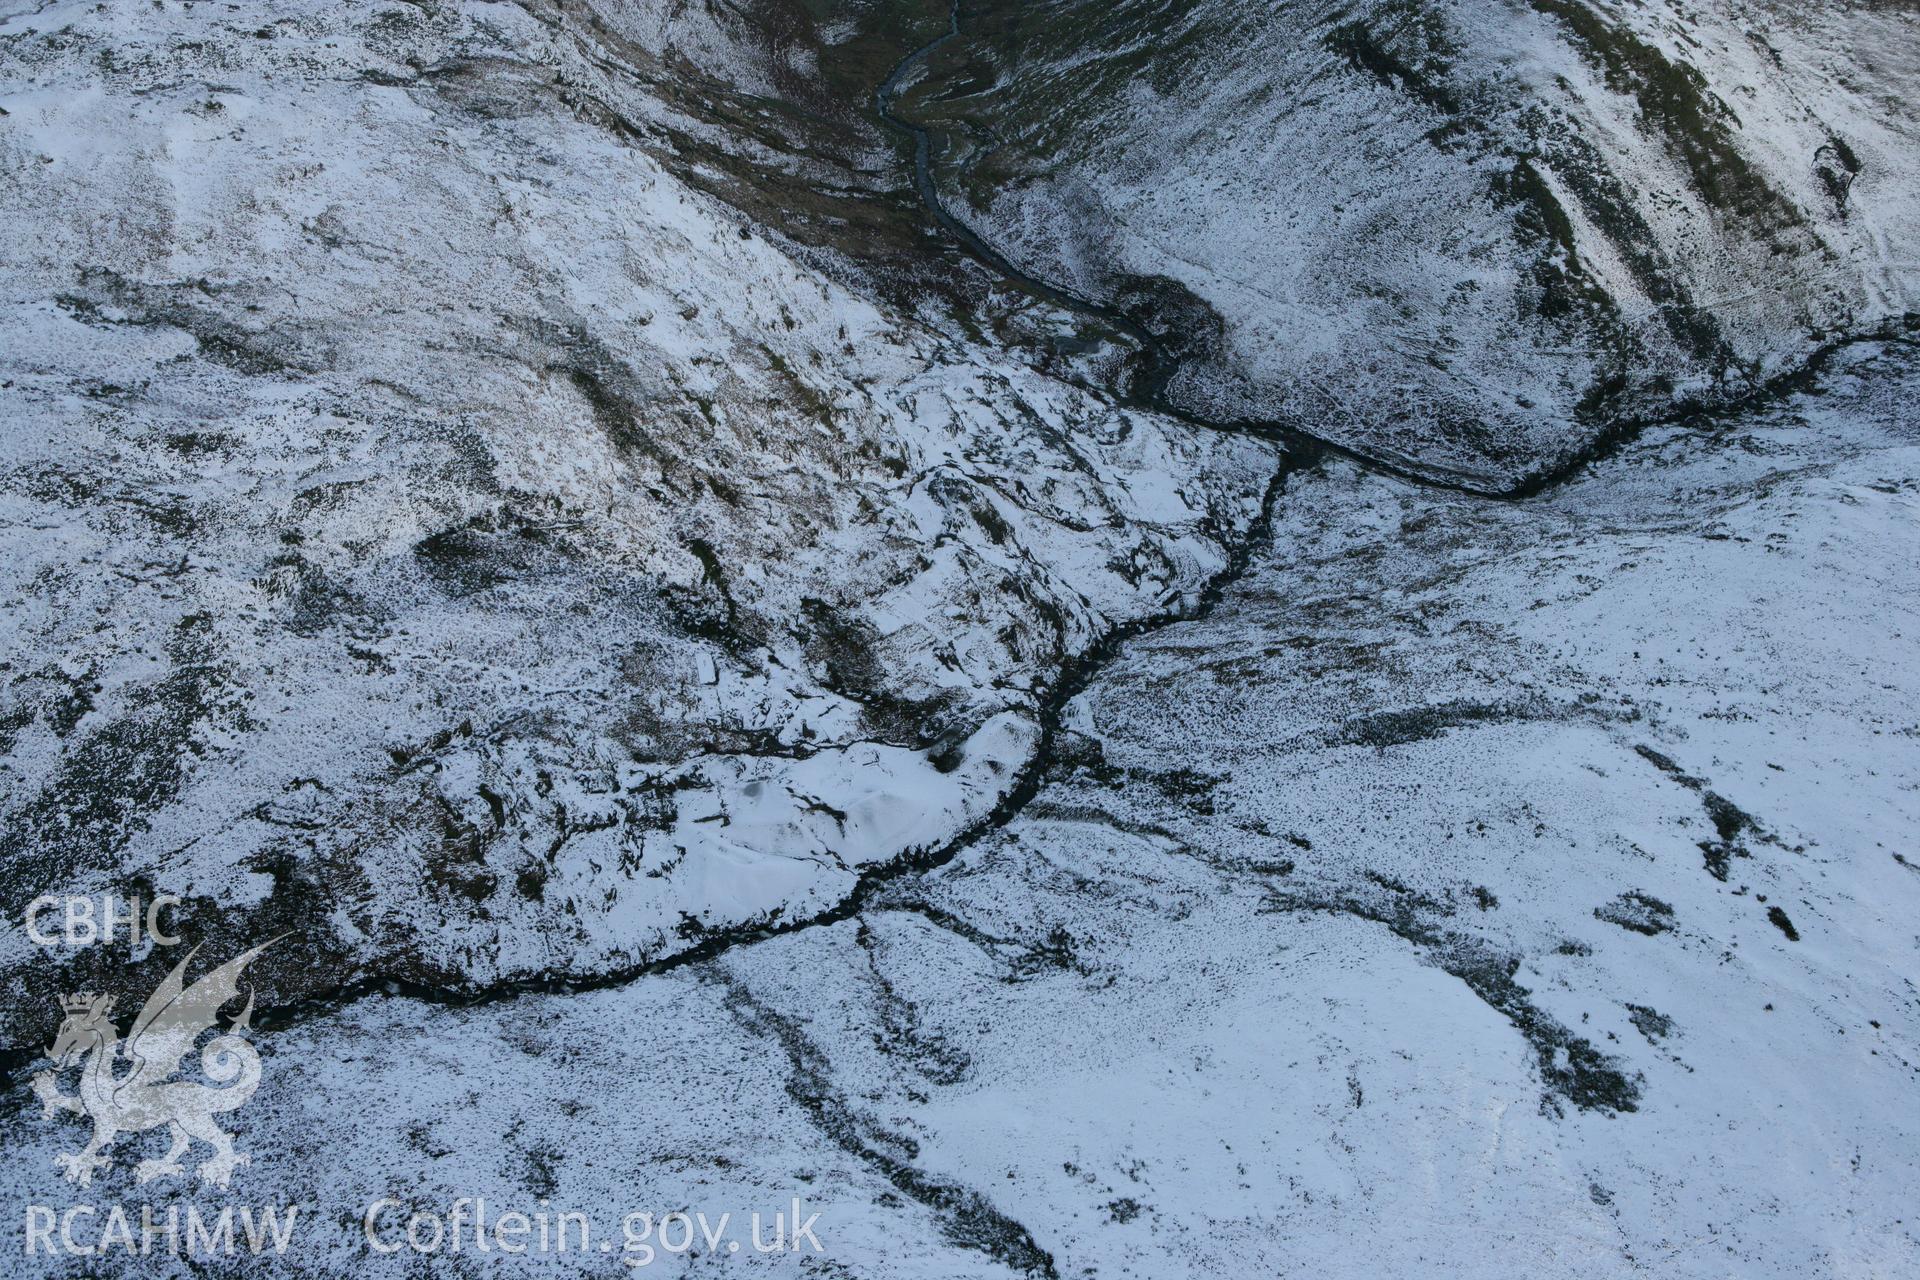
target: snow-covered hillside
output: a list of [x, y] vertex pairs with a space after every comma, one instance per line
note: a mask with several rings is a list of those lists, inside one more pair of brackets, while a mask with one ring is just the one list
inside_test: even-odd
[[[1128, 412], [855, 291], [544, 87], [587, 72], [578, 46], [511, 6], [411, 10], [291, 4], [241, 15], [194, 6], [49, 9], [11, 19], [4, 91], [6, 403], [2, 489], [7, 509], [4, 827], [10, 917], [38, 894], [164, 884], [230, 937], [297, 928], [316, 955], [281, 968], [287, 998], [372, 975], [451, 984], [634, 968], [738, 925], [811, 916], [841, 900], [866, 868], [947, 843], [992, 809], [1025, 773], [1062, 668], [1119, 622], [1180, 610], [1224, 565], [1278, 464], [1273, 448]], [[101, 975], [46, 972], [40, 951], [14, 935], [3, 964], [44, 991]], [[14, 1045], [48, 1030], [38, 1008], [13, 1022]]]
[[1686, 403], [1735, 397], [1800, 362], [1832, 335], [1869, 329], [1914, 310], [1920, 269], [1907, 248], [1920, 233], [1920, 124], [1909, 89], [1920, 66], [1920, 31], [1899, 8], [1879, 5], [1589, 4], [1581, 0], [1383, 0], [1358, 5], [1074, 0], [1042, 5], [971, 0], [960, 6], [959, 34], [925, 56], [901, 113], [937, 130], [936, 173], [950, 208], [1029, 272], [1169, 328], [1187, 357], [1168, 390], [1174, 402], [1219, 418], [1289, 418], [1365, 451], [1499, 486], [1548, 467], [1614, 427]]

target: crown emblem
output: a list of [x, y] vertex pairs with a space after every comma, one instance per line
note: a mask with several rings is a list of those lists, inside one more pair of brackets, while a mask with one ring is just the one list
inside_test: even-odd
[[90, 1011], [99, 997], [97, 993], [89, 992], [77, 992], [62, 997], [61, 1003], [64, 1011], [70, 1014], [82, 1014]]

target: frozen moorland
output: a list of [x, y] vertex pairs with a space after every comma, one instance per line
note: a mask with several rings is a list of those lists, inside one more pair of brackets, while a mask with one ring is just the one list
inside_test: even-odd
[[[539, 1257], [551, 1273], [958, 1276], [1903, 1276], [1920, 1273], [1920, 843], [1919, 356], [1910, 337], [1918, 26], [1899, 6], [1301, 5], [595, 0], [58, 4], [0, 4], [0, 837], [7, 1246], [29, 1275], [518, 1275], [529, 1258], [369, 1244], [366, 1207], [444, 1214], [458, 1201], [586, 1214], [599, 1244]], [[259, 1093], [221, 1121], [248, 1158], [223, 1186], [165, 1166], [161, 1133], [126, 1133], [81, 1186], [67, 1180], [87, 1127], [43, 1104], [67, 992], [112, 994], [121, 1028], [185, 949], [37, 945], [22, 924], [36, 897], [177, 895], [174, 921], [208, 966], [275, 938], [245, 982]], [[31, 1206], [299, 1208], [295, 1242], [264, 1257], [32, 1253]], [[770, 1214], [802, 1200], [823, 1249], [628, 1248], [625, 1213]]]

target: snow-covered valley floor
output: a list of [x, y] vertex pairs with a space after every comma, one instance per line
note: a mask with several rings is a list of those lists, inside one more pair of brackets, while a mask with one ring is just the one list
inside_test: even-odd
[[[1071, 706], [1044, 784], [1016, 816], [941, 868], [894, 879], [852, 916], [609, 989], [450, 1006], [376, 994], [265, 1036], [267, 1080], [249, 1112], [247, 1202], [301, 1204], [313, 1226], [288, 1273], [413, 1274], [415, 1254], [370, 1255], [359, 1211], [384, 1199], [442, 1215], [461, 1196], [532, 1213], [538, 1203], [600, 1215], [807, 1206], [826, 1252], [734, 1258], [779, 1272], [863, 1275], [1911, 1275], [1920, 1261], [1911, 1192], [1920, 1173], [1920, 993], [1913, 984], [1920, 882], [1920, 690], [1908, 656], [1920, 605], [1904, 555], [1920, 515], [1920, 365], [1909, 348], [1858, 347], [1836, 358], [1813, 392], [1702, 431], [1658, 431], [1553, 495], [1513, 505], [1435, 494], [1334, 463], [1297, 474], [1276, 501], [1270, 541], [1207, 616], [1137, 637]], [[53, 1155], [68, 1139], [24, 1106], [8, 1118], [9, 1192], [35, 1204], [59, 1198]], [[649, 1264], [672, 1275], [728, 1262], [697, 1249]], [[573, 1252], [549, 1264], [613, 1275], [603, 1255]], [[448, 1275], [498, 1265], [468, 1250]], [[105, 1194], [135, 1196], [124, 1168]]]

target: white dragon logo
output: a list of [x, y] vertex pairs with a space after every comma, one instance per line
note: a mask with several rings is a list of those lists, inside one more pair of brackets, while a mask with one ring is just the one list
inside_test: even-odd
[[[188, 953], [146, 1001], [123, 1043], [109, 1017], [114, 997], [79, 993], [62, 999], [66, 1017], [49, 1052], [56, 1069], [39, 1072], [31, 1083], [48, 1116], [61, 1109], [93, 1120], [93, 1138], [81, 1152], [56, 1154], [55, 1163], [74, 1184], [90, 1186], [94, 1171], [112, 1164], [104, 1150], [120, 1135], [170, 1125], [172, 1145], [163, 1158], [141, 1160], [135, 1169], [138, 1183], [184, 1172], [179, 1160], [197, 1138], [215, 1151], [197, 1170], [202, 1181], [225, 1189], [235, 1169], [250, 1162], [248, 1156], [234, 1152], [232, 1138], [214, 1122], [214, 1116], [237, 1109], [252, 1097], [260, 1080], [260, 1057], [241, 1033], [247, 1030], [253, 1007], [251, 993], [241, 1014], [203, 1048], [200, 1061], [207, 1077], [225, 1087], [171, 1079], [201, 1034], [216, 1025], [221, 1007], [238, 998], [238, 975], [270, 943], [254, 948], [185, 987], [183, 977], [199, 947]], [[58, 1073], [81, 1063], [78, 1095], [58, 1092]]]

